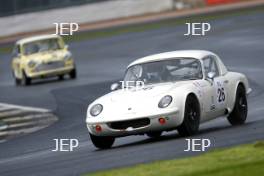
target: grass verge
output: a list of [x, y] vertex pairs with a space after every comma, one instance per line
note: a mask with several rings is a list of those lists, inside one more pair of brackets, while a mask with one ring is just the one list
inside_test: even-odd
[[119, 169], [100, 172], [93, 173], [88, 175], [95, 176], [159, 176], [163, 175], [170, 176], [207, 176], [211, 175], [218, 176], [233, 176], [237, 175], [242, 176], [257, 176], [264, 175], [264, 141], [259, 141], [259, 142], [252, 144], [243, 145], [226, 149], [220, 149], [214, 150], [205, 154], [194, 157], [179, 159], [163, 161], [156, 162], [148, 164], [143, 164], [131, 167]]
[[[258, 6], [260, 7], [255, 7], [246, 9], [230, 11], [222, 13], [217, 13], [197, 15], [188, 17], [174, 18], [157, 21], [137, 24], [130, 25], [110, 28], [106, 29], [97, 30], [89, 31], [84, 31], [74, 34], [76, 35], [70, 36], [65, 36], [64, 38], [66, 42], [66, 43], [71, 42], [81, 41], [107, 37], [129, 33], [143, 32], [144, 31], [162, 28], [165, 27], [171, 27], [184, 24], [187, 22], [207, 22], [209, 21], [232, 16], [236, 16], [254, 13], [260, 12], [264, 12], [264, 6]], [[9, 44], [4, 45], [0, 46], [0, 54], [10, 53], [13, 45], [9, 43]]]

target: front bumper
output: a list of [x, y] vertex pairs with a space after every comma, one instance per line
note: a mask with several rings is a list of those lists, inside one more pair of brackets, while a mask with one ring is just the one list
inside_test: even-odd
[[[159, 131], [167, 131], [175, 128], [180, 125], [181, 121], [178, 117], [179, 117], [179, 113], [175, 112], [173, 113], [160, 115], [156, 116], [148, 117], [137, 118], [132, 120], [126, 120], [118, 121], [110, 122], [112, 121], [107, 122], [91, 123], [87, 123], [87, 127], [89, 132], [94, 135], [99, 136], [111, 136], [118, 137], [132, 135], [142, 134], [150, 132]], [[115, 127], [113, 129], [112, 123], [121, 122], [128, 123], [132, 121], [139, 120], [141, 119], [148, 119], [149, 123], [145, 123], [141, 125], [134, 125], [137, 127], [132, 127], [133, 125], [127, 127], [128, 128], [121, 128], [119, 129]], [[160, 118], [164, 118], [166, 122], [162, 125], [159, 121]], [[99, 132], [96, 128], [100, 125], [101, 130]]]
[[71, 73], [70, 72], [74, 69], [76, 68], [72, 65], [71, 66], [67, 66], [60, 68], [53, 69], [42, 71], [31, 71], [27, 73], [27, 76], [30, 78], [37, 78], [50, 77], [60, 75]]

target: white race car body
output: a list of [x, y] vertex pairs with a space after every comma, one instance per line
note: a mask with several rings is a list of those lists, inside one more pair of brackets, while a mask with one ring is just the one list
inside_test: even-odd
[[[230, 114], [233, 110], [236, 99], [236, 93], [239, 83], [243, 86], [247, 94], [251, 91], [247, 78], [243, 74], [232, 72], [228, 72], [226, 68], [218, 56], [211, 52], [196, 50], [188, 50], [184, 51], [178, 51], [158, 54], [139, 59], [130, 64], [127, 68], [140, 64], [182, 58], [196, 58], [201, 64], [203, 74], [201, 79], [159, 83], [146, 85], [139, 88], [121, 89], [113, 91], [99, 98], [89, 105], [87, 112], [86, 122], [90, 134], [97, 136], [113, 136], [115, 137], [138, 134], [143, 134], [158, 131], [167, 131], [178, 128], [184, 121], [185, 107], [187, 96], [192, 95], [196, 97], [199, 103], [200, 113], [200, 123], [213, 119], [217, 117]], [[216, 63], [218, 75], [210, 79], [208, 78], [205, 63], [205, 59], [211, 58]], [[165, 108], [160, 108], [158, 105], [161, 99], [168, 95], [172, 97], [171, 103]], [[100, 114], [96, 116], [91, 115], [91, 109], [95, 104], [99, 104], [103, 107]], [[100, 127], [98, 131], [98, 126]]]

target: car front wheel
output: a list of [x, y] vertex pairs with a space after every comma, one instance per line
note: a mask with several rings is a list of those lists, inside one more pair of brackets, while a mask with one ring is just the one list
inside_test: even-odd
[[247, 116], [248, 110], [247, 99], [245, 89], [243, 86], [239, 85], [237, 89], [235, 104], [233, 110], [229, 116], [227, 118], [231, 125], [240, 125], [245, 123]]
[[31, 83], [31, 78], [27, 77], [26, 73], [23, 71], [22, 76], [21, 84], [25, 86], [32, 84]]
[[64, 75], [59, 75], [58, 78], [60, 80], [64, 80]]
[[177, 128], [178, 132], [181, 136], [188, 136], [196, 134], [198, 132], [200, 123], [200, 110], [199, 103], [197, 99], [194, 95], [189, 95], [186, 100], [185, 107], [184, 119], [182, 124]]
[[15, 78], [15, 83], [18, 87], [21, 83], [21, 80], [17, 78]]
[[21, 80], [20, 79], [16, 77], [15, 72], [14, 70], [13, 72], [13, 76], [15, 80], [15, 85], [19, 86], [21, 84]]
[[88, 134], [90, 134], [90, 138], [95, 147], [96, 147], [100, 149], [106, 149], [111, 148], [115, 140], [115, 138], [114, 137], [106, 136], [96, 136], [90, 133]]
[[159, 138], [162, 134], [162, 132], [161, 131], [157, 131], [155, 132], [150, 132], [146, 133], [148, 137], [152, 138], [156, 139], [154, 138]]

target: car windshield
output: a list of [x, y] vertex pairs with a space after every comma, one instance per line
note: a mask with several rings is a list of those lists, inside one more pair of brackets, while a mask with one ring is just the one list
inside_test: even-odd
[[45, 52], [45, 51], [61, 49], [59, 42], [57, 38], [53, 38], [55, 39], [50, 39], [42, 40], [31, 42], [24, 44], [24, 54], [27, 55], [28, 55], [41, 52]]
[[174, 58], [174, 59], [159, 61], [152, 62], [135, 65], [128, 68], [125, 75], [124, 82], [126, 82], [126, 85], [133, 86], [138, 81], [143, 81], [145, 85], [146, 84], [150, 84], [170, 82], [180, 81], [187, 80], [191, 80], [202, 79], [203, 77], [200, 61], [196, 59], [192, 58]]

